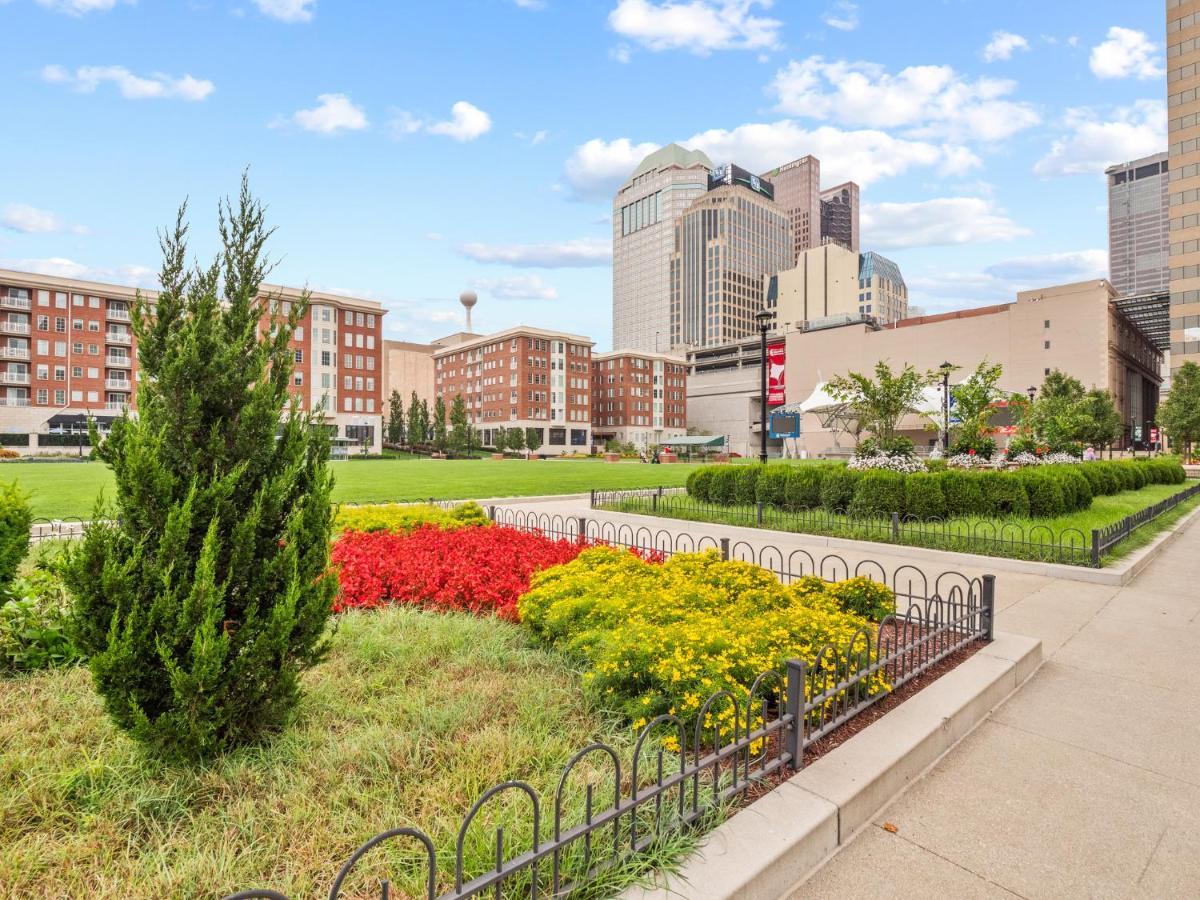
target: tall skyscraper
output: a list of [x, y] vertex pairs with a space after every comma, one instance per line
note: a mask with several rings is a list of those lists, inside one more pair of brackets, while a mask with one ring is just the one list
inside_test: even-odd
[[613, 346], [615, 350], [636, 350], [652, 353], [668, 350], [670, 337], [669, 265], [674, 247], [674, 225], [689, 204], [707, 191], [709, 171], [713, 165], [704, 153], [669, 144], [646, 157], [615, 195], [613, 205]]
[[675, 227], [674, 251], [670, 263], [670, 335], [672, 348], [715, 346], [751, 335], [758, 329], [754, 317], [764, 306], [766, 276], [793, 266], [793, 238], [788, 214], [775, 204], [773, 184], [735, 165], [715, 168], [709, 178], [709, 191], [690, 205]]
[[794, 267], [805, 250], [821, 245], [821, 212], [820, 161], [813, 156], [805, 156], [765, 173], [763, 177], [769, 179], [775, 187], [775, 202], [788, 217], [792, 240], [791, 256], [786, 268]]
[[1110, 282], [1121, 296], [1134, 296], [1152, 293], [1165, 293], [1169, 288], [1169, 255], [1168, 154], [1164, 152], [1152, 156], [1112, 166], [1105, 170], [1108, 184]]
[[859, 186], [852, 181], [820, 192], [820, 225], [821, 243], [833, 242], [859, 253]]
[[1166, 0], [1166, 37], [1169, 153], [1170, 265], [1170, 364], [1173, 372], [1185, 361], [1200, 362], [1200, 192], [1200, 139], [1196, 128], [1200, 112], [1200, 0]]

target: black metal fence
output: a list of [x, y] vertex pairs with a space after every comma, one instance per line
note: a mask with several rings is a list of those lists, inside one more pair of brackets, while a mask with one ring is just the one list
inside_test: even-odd
[[897, 514], [863, 515], [819, 509], [792, 511], [761, 503], [730, 506], [693, 499], [677, 489], [649, 489], [592, 491], [590, 501], [593, 509], [645, 514], [695, 521], [745, 526], [989, 555], [1100, 568], [1104, 557], [1140, 527], [1200, 493], [1200, 485], [1195, 485], [1105, 528], [1086, 533], [1078, 528], [1057, 529], [1044, 525], [1013, 521], [963, 518], [925, 519]]
[[[460, 822], [451, 868], [442, 869], [434, 842], [421, 829], [406, 826], [387, 830], [368, 840], [351, 855], [334, 879], [329, 897], [335, 900], [350, 888], [356, 867], [378, 847], [407, 841], [407, 860], [418, 859], [422, 895], [429, 900], [458, 900], [476, 896], [548, 898], [567, 895], [618, 866], [626, 866], [670, 833], [703, 823], [753, 786], [802, 767], [805, 749], [958, 650], [993, 637], [995, 578], [947, 572], [933, 578], [907, 564], [889, 571], [879, 562], [863, 561], [853, 567], [834, 553], [817, 560], [803, 550], [785, 555], [776, 548], [716, 537], [691, 535], [493, 506], [488, 513], [498, 524], [568, 540], [627, 547], [663, 555], [716, 548], [724, 558], [754, 562], [774, 572], [784, 583], [813, 574], [832, 582], [859, 575], [889, 585], [897, 594], [897, 609], [876, 626], [861, 628], [844, 647], [823, 646], [812, 660], [790, 660], [783, 671], [762, 672], [744, 695], [719, 690], [700, 706], [693, 724], [669, 714], [656, 717], [639, 731], [626, 765], [617, 747], [601, 742], [584, 747], [564, 765], [547, 819], [539, 793], [525, 781], [506, 781], [483, 792]], [[531, 839], [522, 847], [511, 846], [503, 827], [494, 832], [494, 862], [483, 872], [470, 872], [464, 854], [474, 823], [489, 806], [513, 795], [527, 802]], [[230, 895], [224, 900], [289, 900], [283, 893], [258, 888]], [[584, 760], [608, 770], [600, 786], [577, 775]], [[582, 817], [567, 821], [568, 790], [583, 791]], [[390, 883], [380, 881], [379, 897], [390, 897]]]
[[1102, 529], [1094, 529], [1091, 534], [1090, 564], [1094, 567], [1100, 568], [1103, 556], [1131, 536], [1141, 527], [1190, 499], [1200, 494], [1200, 483], [1197, 483], [1151, 506], [1138, 511]]

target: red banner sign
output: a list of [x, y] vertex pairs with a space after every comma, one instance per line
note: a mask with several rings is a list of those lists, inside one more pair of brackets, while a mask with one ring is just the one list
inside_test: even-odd
[[767, 397], [768, 405], [779, 405], [786, 402], [785, 373], [786, 347], [784, 342], [768, 345], [767, 352], [768, 376], [768, 390]]

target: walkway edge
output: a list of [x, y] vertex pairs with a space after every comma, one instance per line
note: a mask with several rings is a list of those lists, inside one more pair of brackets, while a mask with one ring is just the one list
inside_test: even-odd
[[685, 861], [677, 875], [657, 875], [653, 885], [627, 889], [621, 900], [726, 900], [776, 900], [794, 889], [877, 813], [973, 729], [1027, 679], [1042, 662], [1041, 641], [1017, 635], [997, 634], [993, 642], [803, 771], [731, 817], [705, 837], [699, 849]]

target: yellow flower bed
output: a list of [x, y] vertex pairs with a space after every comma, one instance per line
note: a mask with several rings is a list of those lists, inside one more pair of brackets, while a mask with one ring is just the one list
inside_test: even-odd
[[423, 524], [433, 524], [444, 530], [453, 530], [464, 527], [490, 524], [487, 514], [478, 504], [467, 502], [447, 510], [431, 504], [404, 505], [400, 504], [378, 504], [340, 507], [335, 522], [336, 530], [375, 531], [410, 531]]
[[[539, 572], [518, 604], [520, 619], [540, 640], [582, 659], [588, 667], [583, 677], [586, 690], [606, 706], [622, 712], [637, 729], [661, 713], [673, 713], [693, 727], [703, 702], [718, 690], [728, 689], [742, 702], [741, 722], [744, 729], [745, 695], [763, 671], [784, 671], [785, 661], [793, 657], [812, 663], [822, 645], [829, 643], [846, 650], [859, 628], [874, 629], [865, 618], [844, 611], [833, 587], [813, 577], [785, 587], [769, 571], [748, 563], [721, 560], [716, 551], [675, 555], [661, 565], [645, 562], [628, 552], [597, 547], [581, 554], [575, 561]], [[734, 713], [727, 702], [718, 702], [711, 711], [727, 738]], [[874, 676], [865, 689], [871, 693], [888, 689], [882, 675]], [[865, 649], [857, 664], [867, 663]]]

